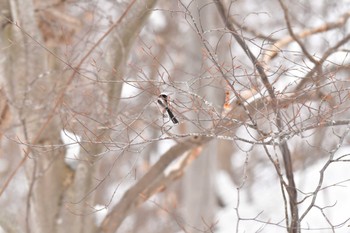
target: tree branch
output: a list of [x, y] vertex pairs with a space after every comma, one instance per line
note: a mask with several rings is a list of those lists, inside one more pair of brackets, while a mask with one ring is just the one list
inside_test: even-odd
[[[272, 86], [269, 81], [263, 67], [258, 60], [250, 50], [248, 46], [243, 39], [237, 32], [233, 25], [232, 21], [226, 12], [225, 8], [221, 0], [215, 1], [221, 17], [224, 22], [225, 26], [231, 31], [231, 35], [233, 36], [244, 51], [253, 64], [257, 71], [264, 85], [268, 92], [272, 102], [272, 108], [276, 115], [276, 124], [279, 132], [282, 132], [283, 126], [281, 115], [280, 111], [278, 107], [278, 102]], [[299, 230], [298, 212], [297, 203], [297, 192], [294, 180], [293, 169], [290, 151], [288, 145], [286, 141], [282, 141], [279, 145], [280, 150], [282, 155], [287, 178], [288, 182], [288, 186], [286, 187], [289, 197], [290, 210], [292, 217], [292, 221], [290, 226], [291, 232], [298, 232]], [[281, 141], [280, 137], [278, 141]]]
[[210, 140], [210, 138], [204, 137], [198, 137], [196, 136], [186, 142], [177, 144], [168, 150], [151, 168], [136, 184], [126, 191], [120, 201], [115, 205], [111, 211], [106, 217], [99, 228], [99, 232], [108, 233], [114, 233], [118, 228], [126, 217], [136, 208], [138, 203], [140, 203], [139, 199], [145, 197], [141, 194], [147, 191], [158, 178], [163, 174], [165, 170], [174, 160], [178, 158], [182, 155], [187, 151], [194, 149], [202, 145]]
[[307, 29], [295, 34], [294, 32], [294, 39], [291, 35], [283, 38], [275, 42], [271, 47], [267, 49], [262, 58], [262, 60], [263, 64], [267, 64], [273, 59], [276, 57], [283, 47], [287, 46], [287, 45], [295, 40], [295, 38], [302, 39], [315, 34], [324, 32], [338, 28], [346, 24], [350, 16], [350, 11], [348, 11], [340, 17], [337, 21], [333, 22], [328, 22], [324, 24], [317, 27]]

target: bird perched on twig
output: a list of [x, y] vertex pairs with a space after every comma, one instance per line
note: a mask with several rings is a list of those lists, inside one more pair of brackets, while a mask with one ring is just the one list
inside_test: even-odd
[[164, 113], [166, 112], [171, 120], [174, 124], [178, 124], [179, 122], [173, 113], [169, 108], [169, 104], [168, 95], [161, 93], [159, 96], [157, 101], [162, 110], [163, 114]]

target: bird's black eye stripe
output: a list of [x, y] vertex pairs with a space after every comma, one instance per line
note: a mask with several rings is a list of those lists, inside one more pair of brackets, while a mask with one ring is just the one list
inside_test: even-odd
[[159, 104], [164, 107], [164, 103], [159, 99], [157, 100], [158, 104]]

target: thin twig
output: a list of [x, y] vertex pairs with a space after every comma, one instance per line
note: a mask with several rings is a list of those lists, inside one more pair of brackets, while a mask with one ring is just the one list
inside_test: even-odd
[[340, 137], [339, 142], [336, 147], [332, 150], [331, 150], [329, 154], [329, 158], [322, 168], [319, 173], [320, 173], [318, 184], [316, 188], [313, 193], [313, 197], [311, 201], [311, 202], [303, 213], [300, 217], [300, 221], [302, 221], [310, 211], [315, 205], [316, 199], [318, 195], [319, 192], [322, 188], [324, 177], [325, 172], [326, 170], [333, 161], [335, 154], [343, 144], [345, 140], [345, 138], [349, 135], [350, 131], [350, 124], [349, 124], [346, 129], [342, 136]]
[[287, 7], [282, 0], [279, 0], [279, 2], [284, 12], [285, 22], [286, 22], [288, 31], [290, 35], [298, 44], [302, 50], [305, 56], [312, 62], [316, 65], [318, 64], [318, 61], [309, 53], [304, 45], [301, 41], [296, 35], [293, 30], [290, 22], [289, 15]]

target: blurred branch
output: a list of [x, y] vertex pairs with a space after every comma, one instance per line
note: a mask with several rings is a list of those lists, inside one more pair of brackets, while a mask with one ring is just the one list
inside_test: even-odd
[[202, 146], [198, 146], [189, 150], [189, 151], [184, 154], [181, 158], [173, 159], [173, 162], [166, 167], [164, 169], [162, 173], [156, 177], [142, 193], [140, 193], [138, 200], [135, 201], [135, 206], [138, 206], [147, 200], [153, 195], [158, 192], [160, 192], [167, 188], [173, 182], [181, 177], [184, 173], [185, 168], [189, 166], [190, 163], [198, 157], [202, 150]]
[[146, 21], [152, 10], [157, 1], [158, 0], [149, 0], [145, 1], [141, 0], [134, 1], [132, 3], [136, 2], [135, 6], [131, 8], [126, 18], [122, 23], [119, 28], [112, 33], [109, 39], [108, 52], [107, 50], [106, 61], [113, 70], [113, 72], [109, 72], [106, 78], [107, 82], [106, 89], [107, 87], [108, 101], [109, 111], [114, 112], [117, 110], [119, 104], [122, 87], [122, 83], [125, 70], [127, 66], [126, 63], [130, 49], [134, 43], [134, 42]]
[[342, 15], [337, 21], [333, 22], [328, 22], [320, 26], [304, 30], [298, 33], [293, 33], [294, 35], [294, 39], [291, 35], [283, 38], [274, 43], [269, 49], [267, 49], [262, 59], [263, 64], [268, 64], [272, 59], [276, 57], [283, 47], [286, 47], [287, 45], [295, 40], [295, 38], [299, 39], [299, 40], [315, 34], [324, 32], [335, 29], [341, 27], [346, 24], [350, 16], [350, 11]]
[[[108, 38], [107, 47], [107, 51], [105, 60], [110, 66], [105, 70], [110, 70], [103, 79], [107, 80], [105, 87], [105, 92], [108, 97], [108, 109], [104, 113], [105, 115], [101, 114], [102, 123], [105, 123], [105, 119], [112, 121], [111, 116], [117, 115], [120, 97], [123, 85], [123, 78], [127, 67], [126, 62], [129, 57], [130, 49], [134, 43], [153, 8], [157, 0], [151, 0], [145, 1], [141, 0], [133, 0], [128, 4], [126, 9], [119, 18], [99, 40], [94, 48], [99, 45], [101, 41]], [[86, 202], [94, 203], [95, 187], [92, 182], [95, 172], [99, 169], [83, 161], [78, 166], [79, 170], [84, 172], [76, 172], [74, 187], [76, 199], [83, 198], [74, 206], [79, 208], [84, 215], [89, 213], [90, 206], [86, 205]], [[92, 143], [93, 140], [100, 142], [107, 140], [112, 132], [110, 128], [102, 128], [94, 125], [87, 128], [96, 128], [98, 130], [91, 132], [94, 138], [82, 134], [82, 141], [87, 140], [88, 144], [82, 147], [79, 157], [84, 158], [90, 157], [90, 162], [92, 162], [98, 157], [94, 156], [102, 153], [105, 147], [102, 143]], [[76, 228], [78, 232], [82, 231], [85, 232], [89, 231], [92, 232], [96, 229], [91, 229], [84, 223], [84, 219], [79, 219], [80, 228]], [[93, 122], [100, 125], [101, 121]], [[107, 223], [105, 227], [110, 227]], [[88, 216], [93, 218], [93, 215]]]
[[[172, 147], [164, 154], [160, 158], [142, 178], [133, 186], [126, 191], [120, 201], [113, 207], [111, 211], [106, 217], [102, 223], [99, 232], [108, 233], [114, 233], [118, 228], [126, 217], [136, 208], [138, 204], [142, 203], [145, 199], [149, 198], [150, 191], [154, 191], [155, 187], [159, 187], [162, 182], [166, 180], [166, 177], [163, 177], [165, 169], [174, 161], [181, 156], [187, 151], [195, 149], [199, 147], [211, 139], [207, 137], [199, 137], [195, 136], [185, 142], [179, 143]], [[158, 183], [158, 185], [153, 185]]]
[[[0, 141], [1, 141], [4, 131], [6, 130], [9, 125], [11, 121], [11, 115], [12, 115], [10, 111], [8, 100], [5, 93], [5, 92], [1, 85], [0, 88]], [[1, 156], [1, 150], [0, 152], [0, 158]], [[1, 197], [1, 193], [0, 195]]]
[[[12, 0], [11, 3], [12, 17], [14, 18], [12, 23], [17, 22], [13, 25], [18, 28], [24, 35], [16, 35], [19, 36], [28, 37], [45, 50], [53, 55], [73, 70], [73, 72], [65, 83], [64, 87], [58, 94], [54, 104], [44, 123], [40, 125], [35, 136], [33, 138], [31, 144], [36, 144], [44, 132], [48, 132], [47, 128], [51, 121], [55, 115], [57, 110], [62, 103], [66, 91], [70, 85], [73, 81], [75, 77], [79, 72], [79, 69], [85, 61], [91, 54], [101, 43], [113, 30], [114, 28], [118, 26], [125, 17], [133, 4], [136, 0], [130, 3], [126, 9], [120, 17], [97, 41], [91, 49], [86, 52], [86, 53], [80, 61], [77, 66], [73, 67], [55, 54], [45, 47], [43, 43], [36, 39], [25, 26], [26, 25], [18, 24], [21, 21], [18, 19], [17, 4]], [[27, 155], [31, 153], [31, 147], [27, 147], [29, 149], [24, 152], [25, 155], [12, 174], [6, 181], [0, 190], [0, 196], [9, 184], [12, 179], [22, 165], [24, 164], [28, 157]], [[35, 53], [29, 55], [35, 57], [29, 60], [37, 65], [36, 58], [39, 57], [45, 57], [43, 56], [35, 56]], [[34, 70], [35, 65], [29, 67]], [[33, 23], [35, 23], [35, 20], [29, 20]], [[38, 75], [31, 75], [31, 77], [35, 77]], [[29, 7], [25, 7], [28, 12]], [[8, 75], [8, 77], [13, 77], [13, 75]], [[22, 55], [21, 57], [23, 58], [26, 56]], [[29, 17], [23, 17], [27, 19]], [[36, 33], [39, 33], [38, 29]], [[39, 71], [42, 69], [38, 69]], [[10, 83], [10, 87], [12, 86]]]
[[[11, 47], [16, 50], [16, 53], [11, 54], [18, 63], [25, 62], [24, 65], [16, 65], [17, 71], [11, 70], [15, 75], [8, 74], [10, 87], [17, 92], [10, 93], [16, 102], [16, 107], [23, 108], [23, 102], [26, 101], [27, 95], [35, 100], [31, 103], [36, 107], [48, 103], [47, 99], [41, 100], [47, 96], [41, 91], [38, 91], [28, 94], [27, 91], [38, 78], [38, 73], [42, 72], [45, 61], [41, 62], [36, 61], [38, 57], [44, 58], [45, 52], [49, 52], [65, 64], [68, 64], [45, 47], [36, 24], [34, 17], [34, 7], [29, 7], [23, 2], [19, 3], [15, 0], [11, 0], [11, 6], [13, 21], [17, 23], [13, 25], [14, 29], [20, 29], [15, 33], [16, 41], [21, 43]], [[33, 217], [31, 223], [37, 232], [52, 232], [55, 227], [58, 223], [56, 218], [63, 218], [58, 215], [62, 213], [60, 208], [64, 207], [60, 201], [64, 200], [64, 192], [67, 187], [58, 187], [64, 184], [64, 174], [70, 174], [63, 167], [64, 150], [55, 150], [52, 157], [60, 159], [52, 160], [50, 156], [46, 158], [37, 158], [41, 165], [38, 167], [48, 169], [44, 171], [38, 170], [37, 173], [45, 172], [45, 176], [38, 178], [36, 173], [32, 178], [36, 183], [32, 183], [34, 188], [31, 200], [38, 200], [30, 207], [36, 212], [30, 216]], [[50, 78], [40, 79], [46, 85], [40, 85], [37, 83], [32, 87], [39, 88], [45, 88], [46, 86], [60, 88], [54, 96], [53, 105], [50, 101], [50, 108], [46, 109], [45, 114], [41, 114], [40, 118], [32, 120], [36, 123], [31, 125], [29, 131], [30, 135], [28, 144], [32, 145], [39, 144], [54, 145], [61, 144], [59, 131], [63, 128], [59, 125], [57, 111], [63, 102], [66, 91], [75, 78], [84, 62], [89, 58], [92, 53], [111, 32], [123, 22], [125, 28], [129, 26], [124, 24], [125, 19], [136, 0], [129, 4], [118, 20], [114, 22], [104, 34], [93, 44], [92, 48], [87, 51], [79, 62], [75, 67], [68, 65], [73, 71], [66, 81], [66, 79], [56, 79], [50, 76]], [[6, 188], [18, 170], [25, 162], [29, 157], [28, 155], [33, 151], [33, 147], [29, 146], [24, 152], [24, 156], [14, 171], [6, 181], [2, 187], [0, 195]], [[90, 190], [92, 173], [89, 169], [89, 173], [76, 173], [86, 175], [75, 179], [84, 179], [85, 189], [71, 189], [80, 192], [83, 190]], [[70, 219], [74, 222], [74, 228], [80, 229], [84, 226], [89, 228], [82, 217], [75, 215], [75, 217]], [[19, 118], [28, 121], [28, 117], [36, 117], [33, 111], [33, 107], [31, 104], [29, 112], [23, 110]], [[27, 78], [26, 82], [22, 81], [16, 81], [15, 77], [21, 78], [23, 77]], [[18, 68], [19, 66], [26, 74], [22, 76]], [[41, 48], [30, 52], [34, 46]], [[50, 184], [49, 191], [44, 184]], [[138, 18], [134, 11], [133, 18]], [[136, 9], [144, 11], [145, 8], [139, 8]], [[62, 85], [57, 85], [57, 82], [62, 82]], [[88, 224], [95, 224], [92, 220]], [[134, 19], [128, 18], [128, 22]], [[46, 212], [48, 208], [51, 212]], [[150, 10], [146, 8], [147, 13]], [[137, 35], [140, 29], [138, 29], [136, 35]], [[51, 87], [45, 90], [51, 90]], [[46, 204], [48, 200], [50, 204]], [[126, 54], [121, 55], [126, 57]], [[36, 218], [39, 215], [40, 219]]]

